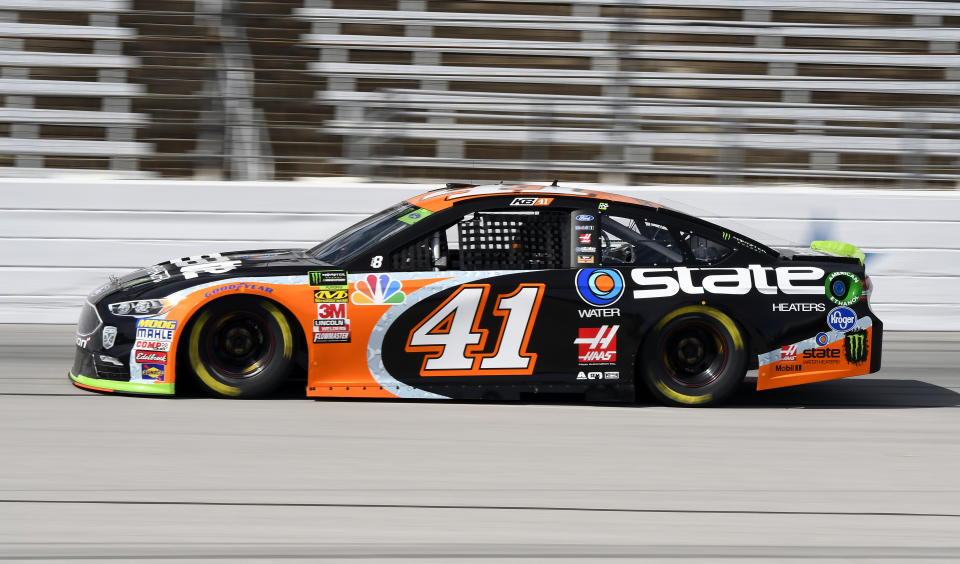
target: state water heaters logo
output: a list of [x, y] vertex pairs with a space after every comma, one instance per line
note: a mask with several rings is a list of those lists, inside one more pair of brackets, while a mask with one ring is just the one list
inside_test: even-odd
[[575, 281], [578, 294], [584, 302], [597, 307], [605, 307], [616, 303], [624, 293], [624, 280], [619, 271], [612, 269], [604, 269], [586, 268], [578, 271]]
[[402, 283], [398, 280], [394, 279], [388, 274], [370, 274], [365, 279], [358, 281], [355, 285], [355, 290], [351, 296], [351, 303], [358, 305], [389, 305], [404, 304], [406, 296], [402, 291]]

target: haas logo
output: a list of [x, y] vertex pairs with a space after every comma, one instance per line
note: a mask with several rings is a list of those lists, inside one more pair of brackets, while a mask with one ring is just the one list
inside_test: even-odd
[[616, 335], [619, 329], [619, 325], [604, 325], [598, 328], [578, 328], [578, 337], [573, 342], [578, 345], [578, 359], [581, 364], [602, 363], [616, 363], [617, 350]]
[[798, 348], [796, 344], [791, 344], [793, 345], [782, 346], [780, 350], [780, 361], [795, 361], [797, 356], [797, 348]]

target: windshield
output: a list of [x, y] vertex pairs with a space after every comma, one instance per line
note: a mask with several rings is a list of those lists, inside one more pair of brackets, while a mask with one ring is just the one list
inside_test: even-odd
[[331, 264], [338, 265], [349, 261], [366, 251], [370, 247], [404, 228], [410, 224], [397, 220], [416, 208], [410, 204], [402, 202], [369, 217], [359, 222], [309, 250], [309, 254], [320, 260]]

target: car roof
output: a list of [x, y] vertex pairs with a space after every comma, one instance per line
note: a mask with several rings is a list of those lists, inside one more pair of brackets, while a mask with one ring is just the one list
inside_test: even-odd
[[411, 204], [435, 212], [449, 208], [460, 202], [480, 198], [489, 198], [505, 196], [519, 196], [542, 197], [558, 196], [617, 202], [656, 208], [662, 208], [659, 204], [627, 196], [589, 189], [561, 187], [554, 185], [519, 185], [496, 184], [492, 185], [449, 185], [443, 188], [418, 195], [407, 200]]

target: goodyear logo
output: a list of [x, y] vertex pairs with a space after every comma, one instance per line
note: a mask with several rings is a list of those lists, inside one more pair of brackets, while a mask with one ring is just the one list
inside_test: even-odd
[[349, 292], [345, 289], [340, 290], [316, 290], [314, 293], [315, 303], [346, 303], [348, 300]]
[[241, 282], [231, 284], [212, 289], [203, 295], [208, 298], [222, 292], [251, 290], [263, 292], [269, 294], [273, 292], [273, 288], [265, 286]]
[[846, 361], [856, 364], [862, 363], [867, 359], [868, 353], [868, 349], [867, 336], [865, 331], [857, 331], [846, 334], [844, 340], [844, 346]]
[[139, 319], [137, 323], [137, 328], [175, 330], [178, 322], [176, 320], [154, 319]]

